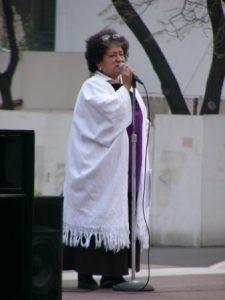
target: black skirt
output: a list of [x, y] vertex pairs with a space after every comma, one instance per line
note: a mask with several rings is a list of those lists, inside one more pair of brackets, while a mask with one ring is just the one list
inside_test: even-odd
[[[110, 276], [127, 275], [129, 272], [129, 268], [131, 268], [131, 249], [125, 248], [118, 252], [110, 251], [106, 251], [103, 246], [99, 248], [95, 248], [95, 241], [94, 237], [93, 237], [88, 248], [80, 247], [82, 246], [75, 247], [63, 246], [63, 270], [74, 270], [80, 273], [84, 274], [101, 275]], [[136, 272], [140, 271], [140, 245], [138, 239], [136, 242], [136, 263], [135, 268]], [[131, 197], [130, 192], [128, 196], [129, 208], [129, 224], [131, 228], [131, 208]]]

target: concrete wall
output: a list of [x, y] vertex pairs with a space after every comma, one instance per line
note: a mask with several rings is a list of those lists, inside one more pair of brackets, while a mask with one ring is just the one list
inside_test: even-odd
[[203, 245], [212, 245], [225, 244], [225, 130], [224, 132], [225, 124], [225, 116], [209, 116], [204, 118], [203, 147], [202, 151], [203, 155], [202, 166], [202, 228], [202, 234], [201, 236]]
[[0, 129], [30, 129], [35, 131], [35, 195], [60, 195], [62, 191], [65, 171], [65, 160], [67, 139], [72, 118], [72, 112], [36, 112], [14, 111], [0, 111]]
[[[82, 83], [89, 75], [84, 57], [84, 53], [80, 52], [59, 53], [53, 52], [32, 52], [26, 51], [20, 53], [20, 60], [13, 79], [12, 86], [13, 99], [23, 99], [23, 105], [19, 110], [49, 110], [73, 110], [76, 98]], [[149, 104], [151, 115], [151, 119], [153, 120], [156, 114], [169, 114], [170, 110], [164, 96], [155, 96], [151, 94], [149, 95]], [[0, 52], [0, 70], [4, 70], [8, 62], [9, 54]], [[187, 96], [186, 101], [191, 113], [193, 112], [193, 98], [188, 98]], [[225, 101], [221, 101], [220, 114], [225, 114]], [[199, 113], [202, 104], [202, 100], [200, 96], [197, 112]], [[145, 93], [142, 93], [143, 97], [146, 99]]]
[[[82, 83], [89, 75], [85, 60], [83, 53], [79, 52], [74, 53], [38, 52], [24, 51], [26, 52], [20, 52], [20, 60], [13, 79], [12, 89], [13, 99], [23, 99], [24, 103], [22, 107], [23, 110], [64, 110], [73, 109], [76, 97]], [[0, 70], [4, 70], [8, 62], [9, 54], [0, 52]]]
[[[150, 147], [151, 165], [153, 170], [152, 185], [152, 208], [150, 218], [152, 245], [199, 246], [218, 246], [225, 245], [225, 153], [224, 149], [225, 139], [225, 116], [189, 116], [157, 115], [150, 131]], [[72, 118], [72, 112], [50, 112], [0, 111], [0, 129], [35, 129], [35, 193], [41, 195], [58, 195], [62, 193], [65, 170], [65, 160], [67, 139]]]
[[225, 133], [222, 129], [225, 125], [225, 116], [183, 116], [157, 115], [155, 120], [153, 163], [153, 176], [152, 229], [152, 240], [153, 244], [166, 245], [189, 246], [200, 246], [225, 245], [225, 220], [224, 216], [225, 208], [225, 154], [224, 149], [225, 137]]

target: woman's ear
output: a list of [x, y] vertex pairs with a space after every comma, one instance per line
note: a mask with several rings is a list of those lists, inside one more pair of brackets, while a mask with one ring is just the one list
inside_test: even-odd
[[97, 64], [97, 67], [100, 72], [102, 69], [100, 65], [101, 64]]

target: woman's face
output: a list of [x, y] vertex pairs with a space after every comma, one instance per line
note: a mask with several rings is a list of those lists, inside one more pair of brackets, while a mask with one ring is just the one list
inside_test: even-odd
[[102, 73], [110, 77], [115, 80], [116, 80], [119, 74], [118, 65], [125, 62], [125, 57], [124, 52], [121, 46], [114, 44], [112, 44], [106, 51], [106, 52], [102, 60], [98, 65], [97, 63], [98, 68], [101, 69]]

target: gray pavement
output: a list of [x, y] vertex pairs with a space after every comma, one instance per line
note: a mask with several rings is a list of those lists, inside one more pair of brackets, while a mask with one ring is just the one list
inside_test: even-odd
[[[156, 265], [166, 265], [188, 267], [207, 267], [218, 263], [225, 260], [225, 247], [150, 247], [150, 263]], [[142, 263], [147, 263], [148, 252], [144, 251], [142, 254]]]
[[[142, 255], [141, 264], [141, 271], [136, 274], [135, 281], [146, 283], [149, 274], [150, 276], [149, 284], [154, 288], [154, 291], [132, 291], [114, 291], [105, 289], [101, 289], [94, 291], [84, 291], [77, 289], [77, 274], [73, 271], [63, 271], [63, 281], [62, 300], [74, 300], [79, 299], [83, 300], [96, 299], [124, 299], [133, 298], [131, 299], [171, 300], [175, 299], [180, 300], [184, 299], [193, 300], [225, 300], [225, 247], [203, 247], [199, 248], [185, 247], [152, 247], [150, 253], [150, 267], [148, 267], [148, 253], [145, 251]], [[125, 278], [130, 281], [131, 277], [130, 275]], [[100, 281], [100, 277], [96, 276], [95, 279]]]

